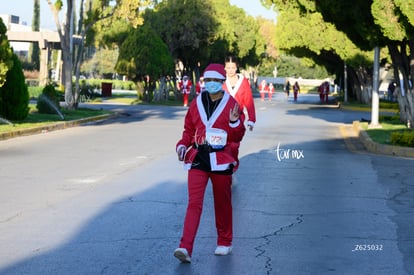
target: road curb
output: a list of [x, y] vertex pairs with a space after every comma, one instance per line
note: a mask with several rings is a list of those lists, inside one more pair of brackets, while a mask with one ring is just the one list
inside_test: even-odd
[[379, 154], [394, 156], [405, 157], [410, 158], [414, 158], [414, 148], [398, 146], [380, 144], [373, 141], [365, 131], [361, 127], [359, 121], [353, 121], [352, 128], [359, 140], [364, 146], [366, 150], [372, 153]]
[[75, 120], [58, 122], [53, 124], [25, 129], [24, 129], [2, 133], [0, 133], [0, 140], [5, 140], [21, 136], [25, 136], [29, 135], [45, 133], [52, 131], [64, 129], [77, 126], [82, 124], [90, 122], [94, 122], [107, 119], [111, 117], [115, 116], [115, 114], [106, 114], [102, 115]]

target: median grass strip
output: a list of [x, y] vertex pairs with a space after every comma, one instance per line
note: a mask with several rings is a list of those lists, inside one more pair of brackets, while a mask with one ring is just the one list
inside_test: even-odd
[[[379, 107], [379, 111], [380, 115], [379, 118], [380, 128], [370, 128], [368, 122], [359, 122], [360, 127], [364, 130], [373, 141], [379, 144], [387, 145], [391, 145], [403, 147], [407, 145], [401, 144], [396, 144], [392, 142], [392, 138], [393, 134], [405, 131], [412, 131], [412, 129], [408, 129], [407, 126], [400, 121], [399, 112], [399, 107], [397, 102], [380, 101]], [[371, 112], [371, 107], [370, 105], [351, 102], [349, 103], [341, 103], [341, 108], [349, 110]]]
[[360, 125], [362, 129], [366, 131], [366, 132], [373, 141], [382, 144], [391, 145], [395, 145], [397, 144], [392, 144], [391, 139], [392, 134], [396, 132], [400, 132], [408, 129], [407, 128], [406, 126], [400, 122], [397, 122], [393, 121], [391, 122], [380, 122], [381, 128], [369, 128], [369, 124], [366, 122], [361, 122]]
[[95, 110], [91, 109], [81, 108], [74, 110], [70, 110], [63, 108], [60, 110], [64, 116], [64, 120], [57, 114], [42, 114], [38, 113], [35, 105], [30, 104], [30, 111], [28, 116], [25, 120], [21, 121], [11, 121], [12, 125], [8, 124], [0, 124], [0, 133], [4, 133], [13, 131], [17, 131], [37, 127], [43, 127], [61, 122], [72, 121], [85, 118], [93, 117], [112, 113], [104, 110]]
[[[341, 102], [340, 104], [341, 108], [347, 109], [347, 110], [371, 112], [371, 106], [370, 106], [366, 104], [352, 102], [348, 102], [348, 103]], [[395, 114], [399, 112], [399, 108], [398, 103], [394, 102], [380, 102], [379, 107], [379, 111], [380, 113], [384, 113]]]

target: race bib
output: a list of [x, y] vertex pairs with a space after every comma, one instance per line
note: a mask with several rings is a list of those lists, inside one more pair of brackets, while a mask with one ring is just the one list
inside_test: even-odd
[[211, 128], [206, 130], [206, 140], [209, 145], [214, 149], [220, 149], [224, 148], [227, 142], [227, 132], [221, 129], [213, 128]]

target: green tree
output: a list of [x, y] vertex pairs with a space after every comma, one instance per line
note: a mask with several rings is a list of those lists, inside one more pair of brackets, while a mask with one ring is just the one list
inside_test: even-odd
[[273, 21], [258, 17], [260, 18], [256, 19], [260, 27], [259, 30], [261, 36], [263, 37], [264, 41], [264, 48], [267, 56], [273, 59], [277, 59], [279, 55], [279, 50], [277, 47], [276, 24]]
[[295, 56], [287, 55], [282, 53], [278, 58], [275, 63], [270, 64], [267, 66], [263, 66], [260, 71], [260, 75], [272, 76], [273, 74], [274, 67], [276, 64], [277, 72], [278, 77], [299, 77], [311, 79], [313, 78], [322, 79], [326, 78], [330, 76], [324, 66], [320, 66], [316, 64], [312, 61], [311, 62], [307, 62], [308, 59], [304, 58], [299, 58]]
[[210, 62], [222, 63], [229, 53], [239, 57], [241, 65], [249, 64], [256, 65], [260, 63], [260, 58], [265, 51], [265, 41], [259, 32], [260, 25], [253, 17], [247, 16], [243, 9], [237, 7], [229, 4], [229, 0], [209, 0], [205, 1], [191, 0], [166, 0], [155, 6], [154, 10], [147, 10], [144, 16], [144, 25], [150, 25], [168, 46], [169, 51], [176, 61], [176, 64], [183, 63], [183, 70], [190, 75], [194, 71], [196, 76], [200, 75], [200, 70]]
[[[244, 67], [247, 65], [255, 66], [259, 64], [262, 59], [268, 56], [263, 54], [266, 52], [266, 41], [260, 31], [260, 23], [253, 17], [246, 14], [243, 9], [233, 5], [230, 5], [228, 0], [211, 0], [214, 11], [213, 16], [216, 18], [218, 25], [215, 35], [216, 40], [223, 45], [221, 41], [225, 41], [224, 45], [228, 46], [226, 55], [231, 54], [239, 57], [241, 66]], [[215, 61], [223, 62], [225, 56], [218, 56], [219, 60]], [[211, 56], [216, 55], [212, 51]]]
[[4, 85], [0, 89], [0, 115], [10, 120], [22, 120], [26, 118], [28, 114], [29, 110], [28, 103], [29, 105], [29, 94], [27, 86], [25, 83], [25, 80], [21, 64], [19, 60], [17, 55], [13, 54], [12, 58], [13, 60], [13, 67], [7, 72], [6, 77], [6, 81]]
[[[62, 81], [65, 88], [65, 100], [69, 108], [76, 108], [79, 94], [79, 80], [80, 62], [74, 65], [73, 60], [74, 55], [72, 35], [75, 31], [74, 26], [75, 4], [75, 0], [66, 0], [66, 10], [63, 22], [66, 22], [61, 24], [59, 13], [63, 10], [64, 6], [63, 0], [46, 0], [52, 12], [57, 28], [61, 43], [62, 57]], [[81, 0], [82, 13], [80, 30], [81, 42], [82, 47], [85, 36], [89, 29], [98, 21], [108, 17], [122, 18], [128, 21], [131, 25], [136, 26], [141, 25], [143, 20], [141, 14], [142, 9], [150, 5], [154, 1], [148, 0], [116, 0], [114, 5], [113, 1], [103, 0]], [[75, 73], [76, 79], [76, 84], [75, 89], [72, 89], [72, 74]], [[78, 57], [82, 55], [82, 49], [78, 50]], [[86, 5], [87, 9], [83, 12], [83, 5]]]
[[13, 67], [13, 59], [12, 61], [13, 52], [11, 48], [10, 47], [8, 39], [6, 35], [7, 29], [3, 22], [3, 21], [0, 17], [0, 87], [2, 87], [6, 81], [6, 75], [9, 69]]
[[147, 10], [144, 16], [144, 24], [155, 31], [161, 38], [168, 47], [170, 53], [177, 63], [182, 62], [184, 66], [184, 71], [190, 72], [196, 67], [199, 62], [205, 63], [208, 58], [206, 50], [211, 43], [217, 24], [212, 17], [212, 8], [209, 1], [187, 0], [176, 0], [172, 1], [163, 1], [153, 10]]
[[115, 71], [115, 66], [117, 62], [118, 58], [118, 48], [113, 49], [99, 48], [95, 53], [92, 58], [82, 63], [81, 72], [87, 75], [89, 75], [95, 78], [112, 78]]
[[[352, 80], [351, 90], [359, 101], [368, 103], [370, 99], [370, 92], [372, 89], [372, 71], [373, 53], [368, 51], [363, 51], [348, 38], [344, 33], [340, 31], [331, 23], [326, 22], [316, 6], [315, 1], [309, 0], [303, 0], [299, 1], [293, 0], [288, 1], [276, 0], [271, 0], [279, 10], [278, 23], [276, 29], [276, 34], [279, 48], [298, 57], [305, 58], [325, 67], [330, 74], [343, 75], [344, 61], [348, 66], [348, 74]], [[336, 3], [330, 3], [334, 6]]]
[[355, 44], [364, 49], [371, 49], [376, 46], [386, 46], [390, 54], [394, 70], [394, 77], [397, 81], [399, 87], [398, 91], [398, 100], [400, 108], [400, 116], [403, 122], [413, 122], [414, 118], [414, 96], [412, 83], [414, 76], [414, 2], [401, 0], [371, 0], [367, 1], [347, 0], [339, 0], [334, 2], [327, 0], [316, 1], [318, 10], [322, 13], [325, 20], [334, 24], [337, 28], [345, 33]]
[[[35, 70], [39, 70], [40, 66], [40, 49], [38, 43], [31, 43], [29, 49], [28, 58], [28, 62], [32, 64], [35, 69]], [[40, 0], [34, 0], [33, 18], [32, 21], [32, 31], [37, 31], [37, 33], [40, 29]]]
[[[136, 82], [146, 79], [145, 84], [150, 87], [143, 87], [151, 92], [155, 86], [155, 82], [162, 76], [168, 75], [172, 75], [174, 71], [174, 61], [170, 54], [166, 45], [156, 33], [152, 29], [147, 26], [142, 26], [136, 29], [131, 29], [131, 31], [127, 38], [120, 47], [118, 61], [116, 65], [116, 71], [121, 74], [127, 75], [132, 80]], [[140, 87], [138, 83], [136, 87]], [[149, 76], [149, 79], [145, 76]]]

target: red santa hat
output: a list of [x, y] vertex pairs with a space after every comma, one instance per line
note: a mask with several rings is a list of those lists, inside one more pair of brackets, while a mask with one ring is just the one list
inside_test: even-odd
[[226, 80], [226, 74], [224, 69], [224, 65], [215, 63], [211, 63], [213, 64], [208, 65], [205, 70], [203, 75], [205, 79], [206, 78], [210, 78]]

